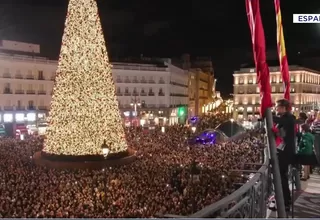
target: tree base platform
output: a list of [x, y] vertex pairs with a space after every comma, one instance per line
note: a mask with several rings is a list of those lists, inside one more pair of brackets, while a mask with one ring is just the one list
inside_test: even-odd
[[126, 165], [131, 163], [135, 161], [137, 157], [136, 156], [136, 152], [129, 148], [126, 152], [122, 152], [118, 154], [112, 154], [105, 158], [101, 155], [77, 156], [53, 155], [41, 151], [34, 153], [33, 160], [36, 165], [56, 169], [102, 169], [106, 167], [112, 167]]

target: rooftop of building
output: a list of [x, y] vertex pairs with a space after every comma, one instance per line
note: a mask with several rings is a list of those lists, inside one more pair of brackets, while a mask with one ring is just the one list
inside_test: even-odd
[[[292, 71], [304, 70], [307, 71], [320, 74], [320, 72], [316, 69], [313, 68], [302, 61], [294, 60], [296, 61], [289, 61], [289, 70]], [[235, 74], [248, 73], [254, 73], [255, 71], [255, 64], [253, 63], [244, 63], [246, 64], [242, 64], [239, 70], [234, 71]], [[277, 60], [268, 60], [267, 63], [269, 67], [270, 72], [279, 72], [280, 70], [279, 61]]]

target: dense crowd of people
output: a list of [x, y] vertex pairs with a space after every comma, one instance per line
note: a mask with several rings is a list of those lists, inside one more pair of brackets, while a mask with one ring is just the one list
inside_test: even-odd
[[[127, 128], [126, 134], [129, 145], [137, 151], [138, 160], [127, 166], [109, 168], [101, 170], [56, 170], [35, 166], [31, 156], [42, 148], [43, 140], [38, 137], [22, 141], [6, 138], [0, 139], [0, 217], [6, 218], [23, 217], [62, 217], [69, 218], [86, 217], [90, 218], [109, 217], [155, 217], [159, 215], [168, 213], [172, 214], [187, 215], [199, 210], [206, 206], [219, 200], [235, 190], [234, 182], [247, 182], [245, 178], [234, 174], [231, 170], [243, 168], [244, 164], [258, 162], [261, 158], [260, 139], [248, 134], [244, 139], [219, 145], [217, 144], [208, 146], [200, 145], [187, 145], [186, 138], [191, 128], [180, 126], [166, 127], [165, 133], [158, 129], [146, 131], [141, 128]], [[191, 164], [195, 161], [199, 172], [196, 180], [192, 174]]]
[[206, 115], [202, 117], [199, 118], [196, 122], [196, 124], [197, 130], [202, 131], [208, 129], [214, 129], [219, 125], [224, 122], [229, 120], [230, 118], [230, 114], [220, 113], [213, 113], [213, 115]]

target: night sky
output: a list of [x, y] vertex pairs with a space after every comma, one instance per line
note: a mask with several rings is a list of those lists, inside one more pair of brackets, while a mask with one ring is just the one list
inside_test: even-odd
[[[225, 96], [232, 92], [232, 76], [233, 70], [238, 69], [242, 63], [252, 62], [250, 36], [245, 9], [245, 0], [204, 1], [200, 0], [173, 1], [163, 0], [159, 1], [151, 0], [98, 0], [99, 9], [110, 58], [132, 56], [137, 57], [142, 54], [147, 57], [177, 57], [184, 53], [189, 53], [193, 56], [212, 56], [215, 74], [218, 79], [218, 88]], [[42, 55], [54, 58], [58, 58], [68, 1], [64, 0], [0, 0], [0, 39], [15, 40], [41, 44], [42, 50]], [[301, 1], [281, 0], [282, 12], [287, 49], [290, 65], [290, 57], [295, 57], [298, 51], [306, 51], [319, 48], [320, 24], [292, 24], [292, 13], [320, 13], [320, 1], [310, 0]], [[268, 49], [272, 50], [276, 48], [276, 33], [275, 16], [273, 0], [261, 0], [261, 11], [263, 19]]]

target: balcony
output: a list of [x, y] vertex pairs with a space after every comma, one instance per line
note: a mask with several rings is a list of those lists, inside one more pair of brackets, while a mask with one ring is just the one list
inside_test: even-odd
[[29, 105], [27, 108], [27, 110], [36, 110], [36, 107], [32, 105]]
[[124, 96], [131, 96], [131, 93], [130, 92], [126, 92], [125, 91]]
[[24, 111], [25, 110], [25, 106], [16, 106], [15, 110], [16, 109], [17, 110]]
[[6, 111], [10, 111], [14, 110], [14, 107], [12, 106], [5, 106], [2, 108]]
[[122, 83], [123, 81], [120, 79], [116, 79], [117, 84], [118, 83]]
[[125, 83], [131, 83], [131, 82], [128, 78], [127, 80], [126, 78]]
[[23, 76], [20, 74], [16, 74], [15, 77], [17, 79], [23, 79]]
[[38, 80], [44, 80], [46, 79], [42, 76], [43, 77], [38, 77]]
[[157, 106], [154, 104], [150, 104], [146, 106], [150, 108], [155, 108]]
[[4, 73], [3, 76], [3, 78], [11, 78], [11, 77], [10, 73]]
[[46, 95], [46, 91], [45, 91], [41, 90], [43, 91], [38, 91], [38, 95]]
[[146, 92], [142, 92], [141, 91], [140, 96], [147, 96], [147, 93]]
[[139, 96], [139, 93], [136, 91], [135, 91], [131, 94], [134, 96]]
[[45, 106], [38, 106], [38, 110], [44, 110], [45, 111], [49, 109]]
[[163, 108], [168, 107], [164, 104], [159, 104], [160, 109], [161, 108]]
[[139, 83], [140, 82], [136, 79], [135, 79], [131, 82], [135, 83]]
[[159, 91], [158, 96], [164, 96], [166, 95], [162, 92], [160, 92]]
[[155, 93], [154, 92], [150, 92], [149, 91], [148, 96], [155, 96]]
[[116, 96], [122, 96], [123, 95], [122, 92], [118, 92], [117, 91]]
[[24, 90], [15, 90], [15, 94], [25, 94]]
[[141, 83], [147, 83], [147, 82], [144, 78], [143, 80], [142, 78]]
[[165, 84], [165, 81], [163, 80], [159, 80], [159, 84]]
[[37, 93], [33, 90], [27, 90], [26, 94], [35, 94]]
[[34, 80], [34, 76], [30, 75], [29, 75], [25, 77], [27, 78], [26, 79], [30, 80]]
[[153, 84], [156, 82], [153, 80], [149, 80], [148, 83]]
[[4, 94], [12, 94], [12, 90], [8, 88], [4, 89], [3, 95]]

